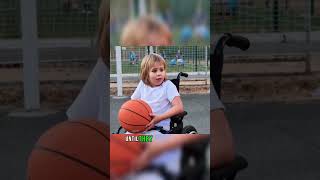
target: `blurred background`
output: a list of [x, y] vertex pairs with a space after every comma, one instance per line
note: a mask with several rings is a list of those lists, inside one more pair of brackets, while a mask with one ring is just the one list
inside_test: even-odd
[[[68, 107], [75, 97], [84, 83], [98, 58], [96, 44], [98, 20], [98, 11], [100, 0], [59, 0], [55, 1], [45, 0], [37, 0], [35, 10], [37, 11], [36, 24], [37, 28], [35, 32], [38, 39], [30, 42], [30, 46], [37, 46], [37, 57], [26, 60], [30, 63], [34, 61], [38, 64], [39, 69], [40, 89], [39, 93], [41, 104], [57, 108], [64, 108]], [[3, 105], [22, 107], [24, 106], [23, 71], [23, 52], [22, 35], [23, 31], [22, 24], [22, 16], [26, 17], [26, 14], [22, 14], [20, 0], [0, 0], [0, 78], [1, 84], [0, 89], [1, 93], [0, 102]], [[26, 11], [27, 14], [33, 10]]]
[[[280, 100], [289, 100], [293, 98], [299, 98], [303, 99], [308, 98], [314, 99], [319, 92], [319, 78], [315, 78], [320, 70], [319, 51], [320, 53], [320, 14], [318, 10], [320, 6], [320, 1], [316, 0], [301, 1], [295, 0], [216, 0], [211, 3], [210, 19], [211, 23], [211, 44], [214, 49], [216, 43], [223, 33], [228, 32], [246, 37], [250, 40], [251, 44], [250, 48], [245, 52], [235, 48], [225, 48], [225, 56], [224, 77], [231, 77], [224, 80], [226, 84], [224, 91], [229, 95], [224, 97], [227, 102], [231, 98], [242, 100], [248, 100], [259, 99], [270, 100], [273, 98]], [[259, 81], [242, 86], [240, 83], [230, 83], [240, 76], [255, 77], [260, 77]], [[260, 93], [258, 98], [257, 94], [249, 98], [250, 94], [244, 91], [249, 91], [252, 93]], [[284, 83], [287, 90], [278, 87]], [[234, 92], [243, 93], [237, 97]], [[280, 81], [283, 83], [271, 84], [276, 81]], [[238, 78], [245, 79], [249, 82], [249, 78]], [[275, 81], [269, 80], [276, 77]], [[269, 86], [262, 83], [270, 83]], [[266, 78], [266, 82], [261, 80]]]
[[[28, 157], [36, 141], [43, 132], [55, 124], [66, 120], [65, 111], [77, 96], [97, 61], [98, 53], [96, 42], [98, 19], [98, 10], [101, 0], [58, 0], [54, 1], [48, 0], [0, 0], [0, 125], [0, 140], [3, 144], [0, 151], [1, 167], [0, 179], [26, 179], [26, 170]], [[28, 38], [22, 36], [27, 33]]]
[[[95, 36], [98, 19], [98, 12], [97, 10], [99, 6], [100, 0], [59, 0], [55, 1], [45, 0], [37, 0], [38, 27], [39, 37], [44, 38], [51, 38], [55, 37], [59, 38], [78, 37], [86, 38]], [[0, 4], [0, 8], [1, 20], [0, 37], [6, 39], [17, 38], [21, 38], [21, 24], [20, 0], [1, 0]]]
[[224, 68], [222, 78], [222, 99], [226, 106], [226, 114], [229, 120], [235, 142], [236, 151], [248, 160], [249, 167], [237, 174], [237, 180], [252, 179], [316, 179], [320, 176], [317, 166], [320, 159], [319, 146], [319, 135], [320, 79], [320, 0], [216, 0], [211, 3], [210, 15], [211, 29], [211, 45], [213, 49], [223, 33], [228, 32], [248, 38], [252, 44], [246, 52], [235, 48], [225, 47]]
[[160, 21], [168, 25], [173, 35], [173, 41], [175, 45], [202, 45], [209, 44], [210, 39], [209, 24], [209, 17], [210, 1], [208, 0], [134, 0], [111, 0], [111, 12], [110, 16], [111, 26], [111, 31], [110, 42], [112, 46], [119, 45], [120, 36], [124, 26], [129, 20], [134, 19], [147, 14], [154, 16]]

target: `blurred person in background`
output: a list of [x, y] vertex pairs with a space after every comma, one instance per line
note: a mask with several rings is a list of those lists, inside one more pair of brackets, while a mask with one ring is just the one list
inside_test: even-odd
[[193, 31], [191, 26], [189, 25], [184, 25], [181, 30], [180, 33], [180, 38], [183, 43], [186, 43], [192, 39]]
[[172, 45], [172, 34], [168, 26], [164, 23], [156, 19], [155, 17], [151, 16], [141, 16], [141, 17], [135, 20], [129, 20], [124, 27], [120, 38], [120, 44], [123, 46], [167, 46]]
[[208, 26], [206, 22], [207, 22], [207, 16], [204, 12], [200, 11], [197, 11], [194, 16], [193, 21], [193, 30], [194, 34], [193, 34], [195, 38], [202, 40], [209, 40], [210, 38], [210, 31]]
[[232, 16], [236, 16], [237, 15], [238, 7], [238, 0], [228, 0], [229, 9], [231, 17]]
[[137, 59], [138, 60], [136, 55], [134, 51], [130, 51], [129, 54], [129, 58], [130, 64], [132, 64], [133, 65], [137, 63]]
[[183, 66], [184, 66], [184, 61], [182, 57], [181, 51], [179, 50], [178, 49], [176, 56], [177, 64]]

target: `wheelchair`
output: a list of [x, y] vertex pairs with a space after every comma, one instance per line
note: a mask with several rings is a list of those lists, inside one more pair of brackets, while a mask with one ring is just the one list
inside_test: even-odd
[[[196, 129], [194, 126], [188, 125], [184, 127], [183, 126], [183, 119], [187, 114], [187, 112], [185, 111], [181, 113], [174, 116], [170, 118], [170, 128], [169, 130], [165, 130], [164, 128], [160, 126], [156, 126], [149, 130], [154, 130], [158, 131], [163, 134], [198, 134]], [[177, 76], [177, 78], [169, 80], [176, 86], [178, 92], [179, 92], [180, 80], [181, 76], [188, 78], [188, 74], [183, 72], [179, 72]], [[117, 131], [116, 134], [120, 134], [121, 130], [123, 130], [124, 129], [120, 126]]]
[[[210, 73], [212, 83], [214, 83], [214, 88], [217, 93], [218, 97], [221, 98], [221, 84], [223, 64], [224, 57], [223, 50], [225, 45], [231, 47], [235, 47], [239, 48], [244, 51], [248, 49], [250, 45], [249, 40], [243, 37], [239, 36], [231, 35], [230, 33], [226, 33], [218, 40], [213, 54], [210, 54], [211, 64], [210, 68], [211, 74]], [[234, 180], [236, 176], [239, 171], [245, 169], [248, 165], [247, 161], [242, 155], [235, 154], [233, 160], [230, 162], [226, 162], [222, 165], [218, 167], [211, 167], [210, 174], [210, 179], [217, 180]]]

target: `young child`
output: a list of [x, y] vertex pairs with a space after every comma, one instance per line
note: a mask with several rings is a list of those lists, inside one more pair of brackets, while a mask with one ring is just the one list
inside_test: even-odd
[[136, 89], [130, 99], [139, 99], [143, 100], [148, 103], [152, 110], [154, 114], [151, 114], [152, 120], [147, 126], [147, 131], [151, 129], [156, 125], [161, 126], [166, 130], [170, 130], [170, 117], [171, 117], [184, 111], [182, 102], [179, 94], [174, 84], [169, 80], [167, 80], [166, 69], [167, 71], [167, 66], [165, 61], [159, 54], [151, 53], [143, 58], [141, 65], [141, 73], [140, 71], [141, 80], [138, 85]]

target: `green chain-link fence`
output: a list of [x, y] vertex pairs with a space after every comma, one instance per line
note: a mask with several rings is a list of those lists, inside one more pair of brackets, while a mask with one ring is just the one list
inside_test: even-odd
[[[154, 52], [160, 54], [165, 59], [168, 66], [168, 72], [181, 72], [179, 71], [188, 72], [206, 72], [210, 70], [209, 63], [209, 46], [169, 46], [167, 47], [153, 47]], [[148, 47], [122, 47], [121, 53], [122, 71], [123, 74], [129, 74], [133, 73], [135, 74], [140, 72], [140, 65], [143, 58], [148, 52]], [[110, 60], [111, 58], [111, 74], [116, 74], [116, 64], [115, 49], [111, 49]]]

